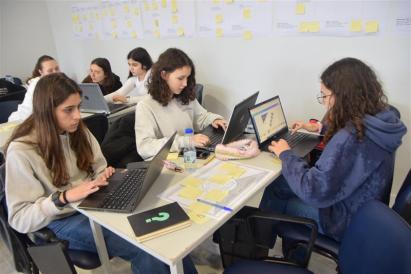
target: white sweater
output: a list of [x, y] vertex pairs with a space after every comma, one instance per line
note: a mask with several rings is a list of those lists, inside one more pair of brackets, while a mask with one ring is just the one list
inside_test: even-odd
[[[11, 226], [16, 230], [22, 233], [32, 232], [40, 229], [46, 226], [54, 220], [68, 216], [76, 211], [67, 205], [63, 210], [59, 210], [51, 200], [51, 194], [58, 190], [63, 190], [72, 188], [87, 179], [87, 173], [78, 169], [76, 162], [76, 157], [70, 146], [68, 135], [60, 135], [67, 168], [70, 177], [68, 186], [60, 188], [55, 187], [52, 183], [52, 178], [50, 172], [46, 166], [44, 161], [37, 152], [34, 146], [13, 140], [7, 151], [6, 166], [6, 184], [5, 189], [8, 208], [8, 220]], [[106, 165], [106, 161], [94, 136], [89, 132], [94, 158], [93, 169], [97, 175], [104, 171]], [[30, 136], [20, 138], [20, 140], [32, 140]]]
[[38, 81], [40, 80], [40, 77], [37, 77], [30, 80], [24, 99], [22, 103], [18, 105], [18, 109], [12, 113], [11, 114], [8, 119], [8, 122], [19, 121], [23, 121], [31, 115], [33, 110], [33, 98], [34, 90]]
[[135, 76], [128, 78], [122, 87], [116, 91], [104, 96], [107, 102], [113, 102], [113, 96], [118, 95], [129, 96], [128, 102], [131, 103], [137, 103], [142, 100], [147, 93], [148, 93], [147, 86], [147, 82], [151, 74], [151, 70], [148, 70], [143, 80], [139, 81], [138, 77]]
[[197, 132], [208, 126], [216, 119], [224, 119], [219, 115], [209, 112], [200, 105], [197, 100], [192, 101], [187, 105], [183, 105], [178, 99], [172, 99], [165, 107], [151, 97], [149, 94], [136, 106], [135, 121], [136, 145], [138, 153], [146, 160], [148, 160], [155, 155], [172, 135], [177, 130], [177, 135], [170, 151], [178, 151], [190, 142], [184, 135], [185, 128], [193, 128]]

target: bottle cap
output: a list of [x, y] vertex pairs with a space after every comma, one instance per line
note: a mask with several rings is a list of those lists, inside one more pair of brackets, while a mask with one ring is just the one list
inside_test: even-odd
[[193, 129], [191, 128], [186, 128], [184, 132], [186, 133], [184, 134], [192, 134], [193, 133]]

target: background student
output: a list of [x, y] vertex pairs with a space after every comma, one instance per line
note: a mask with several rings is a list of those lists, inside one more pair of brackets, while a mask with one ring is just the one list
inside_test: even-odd
[[[81, 92], [77, 84], [61, 73], [44, 76], [38, 83], [33, 98], [33, 114], [16, 128], [7, 146], [6, 163], [6, 195], [10, 225], [19, 232], [25, 233], [48, 227], [60, 238], [69, 241], [69, 248], [97, 252], [88, 218], [69, 206], [69, 203], [78, 201], [99, 190], [99, 188], [108, 184], [107, 179], [113, 174], [114, 169], [107, 166], [98, 144], [94, 137], [83, 124], [80, 117]], [[110, 231], [103, 228], [103, 232], [109, 255], [117, 256], [131, 262], [132, 271], [136, 274], [147, 273], [169, 273], [169, 267], [152, 256], [146, 253]], [[185, 259], [185, 266], [188, 273], [197, 273], [190, 260]], [[30, 189], [30, 191], [21, 191], [25, 189]]]
[[9, 122], [16, 121], [24, 121], [27, 117], [31, 115], [33, 107], [32, 103], [34, 90], [37, 83], [41, 77], [49, 74], [59, 72], [60, 70], [57, 61], [52, 57], [47, 55], [43, 55], [38, 59], [34, 69], [31, 77], [27, 80], [28, 86], [24, 99], [22, 103], [18, 105], [18, 109], [9, 116], [8, 120]]
[[89, 75], [81, 82], [86, 83], [98, 83], [104, 95], [106, 95], [115, 91], [122, 87], [122, 84], [119, 77], [115, 74], [112, 71], [110, 63], [106, 58], [97, 58], [91, 61]]
[[[170, 48], [161, 54], [157, 62], [153, 65], [151, 78], [149, 80], [148, 91], [150, 95], [145, 97], [136, 107], [135, 125], [136, 141], [137, 150], [142, 158], [148, 159], [155, 155], [172, 134], [176, 131], [178, 132], [172, 147], [172, 151], [177, 151], [189, 143], [188, 137], [184, 136], [184, 128], [193, 128], [196, 132], [211, 124], [216, 128], [221, 127], [225, 128], [226, 122], [221, 116], [209, 112], [200, 105], [196, 99], [194, 91], [195, 81], [195, 69], [192, 60], [181, 50], [174, 48]], [[200, 134], [195, 134], [192, 140], [196, 146], [204, 146], [209, 143], [209, 139], [206, 135]]]
[[152, 60], [148, 52], [143, 48], [139, 47], [132, 50], [128, 53], [127, 57], [129, 68], [129, 77], [122, 87], [116, 91], [104, 97], [109, 102], [136, 103], [140, 101], [147, 92], [147, 81], [150, 76], [152, 64], [153, 64]]
[[[321, 75], [321, 95], [316, 98], [328, 109], [325, 119], [324, 138], [325, 147], [320, 157], [314, 166], [310, 168], [304, 160], [294, 155], [286, 141], [282, 139], [277, 142], [273, 141], [269, 149], [277, 155], [282, 161], [282, 175], [266, 188], [260, 207], [266, 210], [293, 215], [306, 217], [316, 220], [319, 226], [319, 231], [335, 239], [340, 240], [354, 213], [365, 203], [371, 200], [384, 200], [389, 194], [391, 188], [395, 154], [396, 149], [400, 146], [402, 138], [406, 132], [406, 127], [399, 119], [397, 112], [390, 109], [383, 91], [374, 71], [360, 60], [352, 58], [345, 58], [330, 65]], [[297, 121], [294, 125], [294, 131], [302, 127], [311, 131], [320, 131], [319, 124], [305, 124]]]

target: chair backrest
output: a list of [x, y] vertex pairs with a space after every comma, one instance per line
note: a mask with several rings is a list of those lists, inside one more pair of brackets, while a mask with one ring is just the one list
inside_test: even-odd
[[411, 169], [410, 169], [397, 195], [394, 203], [393, 208], [399, 215], [411, 225]]
[[9, 117], [11, 113], [17, 110], [18, 106], [21, 102], [22, 101], [16, 100], [12, 100], [10, 101], [0, 101], [0, 123], [4, 123], [8, 121], [8, 117]]
[[83, 119], [83, 121], [87, 126], [88, 128], [97, 140], [100, 145], [103, 141], [105, 136], [108, 129], [108, 119], [106, 115], [104, 114], [94, 114]]
[[363, 273], [384, 274], [388, 273], [405, 274], [411, 273], [411, 227], [394, 211], [379, 201], [371, 201], [363, 206], [354, 216], [344, 235], [339, 252], [339, 266], [341, 274], [358, 274]]
[[201, 104], [202, 104], [203, 92], [203, 85], [197, 83], [194, 88], [195, 93], [197, 101]]

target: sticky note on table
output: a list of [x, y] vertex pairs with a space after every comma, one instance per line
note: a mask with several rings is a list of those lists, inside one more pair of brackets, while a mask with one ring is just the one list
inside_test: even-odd
[[232, 176], [225, 174], [216, 174], [212, 176], [208, 179], [211, 181], [215, 183], [221, 184], [225, 184], [226, 183], [232, 179]]
[[177, 160], [178, 158], [178, 152], [170, 152], [167, 157], [167, 160]]
[[245, 169], [238, 166], [234, 164], [230, 163], [223, 163], [219, 168], [219, 169], [224, 171], [229, 175], [232, 177], [237, 178], [241, 177], [246, 171]]
[[373, 33], [378, 32], [379, 29], [379, 25], [378, 21], [372, 20], [374, 21], [370, 21], [366, 22], [365, 29], [366, 32], [369, 33]]
[[197, 197], [201, 195], [202, 191], [201, 189], [193, 187], [188, 187], [186, 186], [181, 189], [178, 194], [182, 197], [188, 199], [193, 200], [197, 198]]
[[203, 214], [194, 212], [195, 211], [190, 211], [187, 213], [189, 217], [194, 223], [199, 224], [203, 224], [210, 220], [210, 218]]
[[295, 9], [296, 16], [297, 15], [304, 15], [305, 13], [305, 4], [303, 3], [297, 3]]
[[202, 184], [202, 180], [192, 176], [190, 176], [186, 178], [181, 182], [182, 185], [196, 188], [200, 188], [201, 184]]
[[197, 202], [193, 202], [195, 203], [192, 203], [189, 209], [194, 212], [197, 213], [206, 213], [212, 209], [212, 206], [203, 203]]
[[361, 32], [362, 30], [362, 20], [352, 20], [350, 24], [350, 31], [353, 32]]
[[223, 191], [218, 189], [213, 189], [207, 193], [204, 197], [205, 201], [206, 200], [217, 202], [221, 202], [228, 194], [228, 192], [227, 191]]

